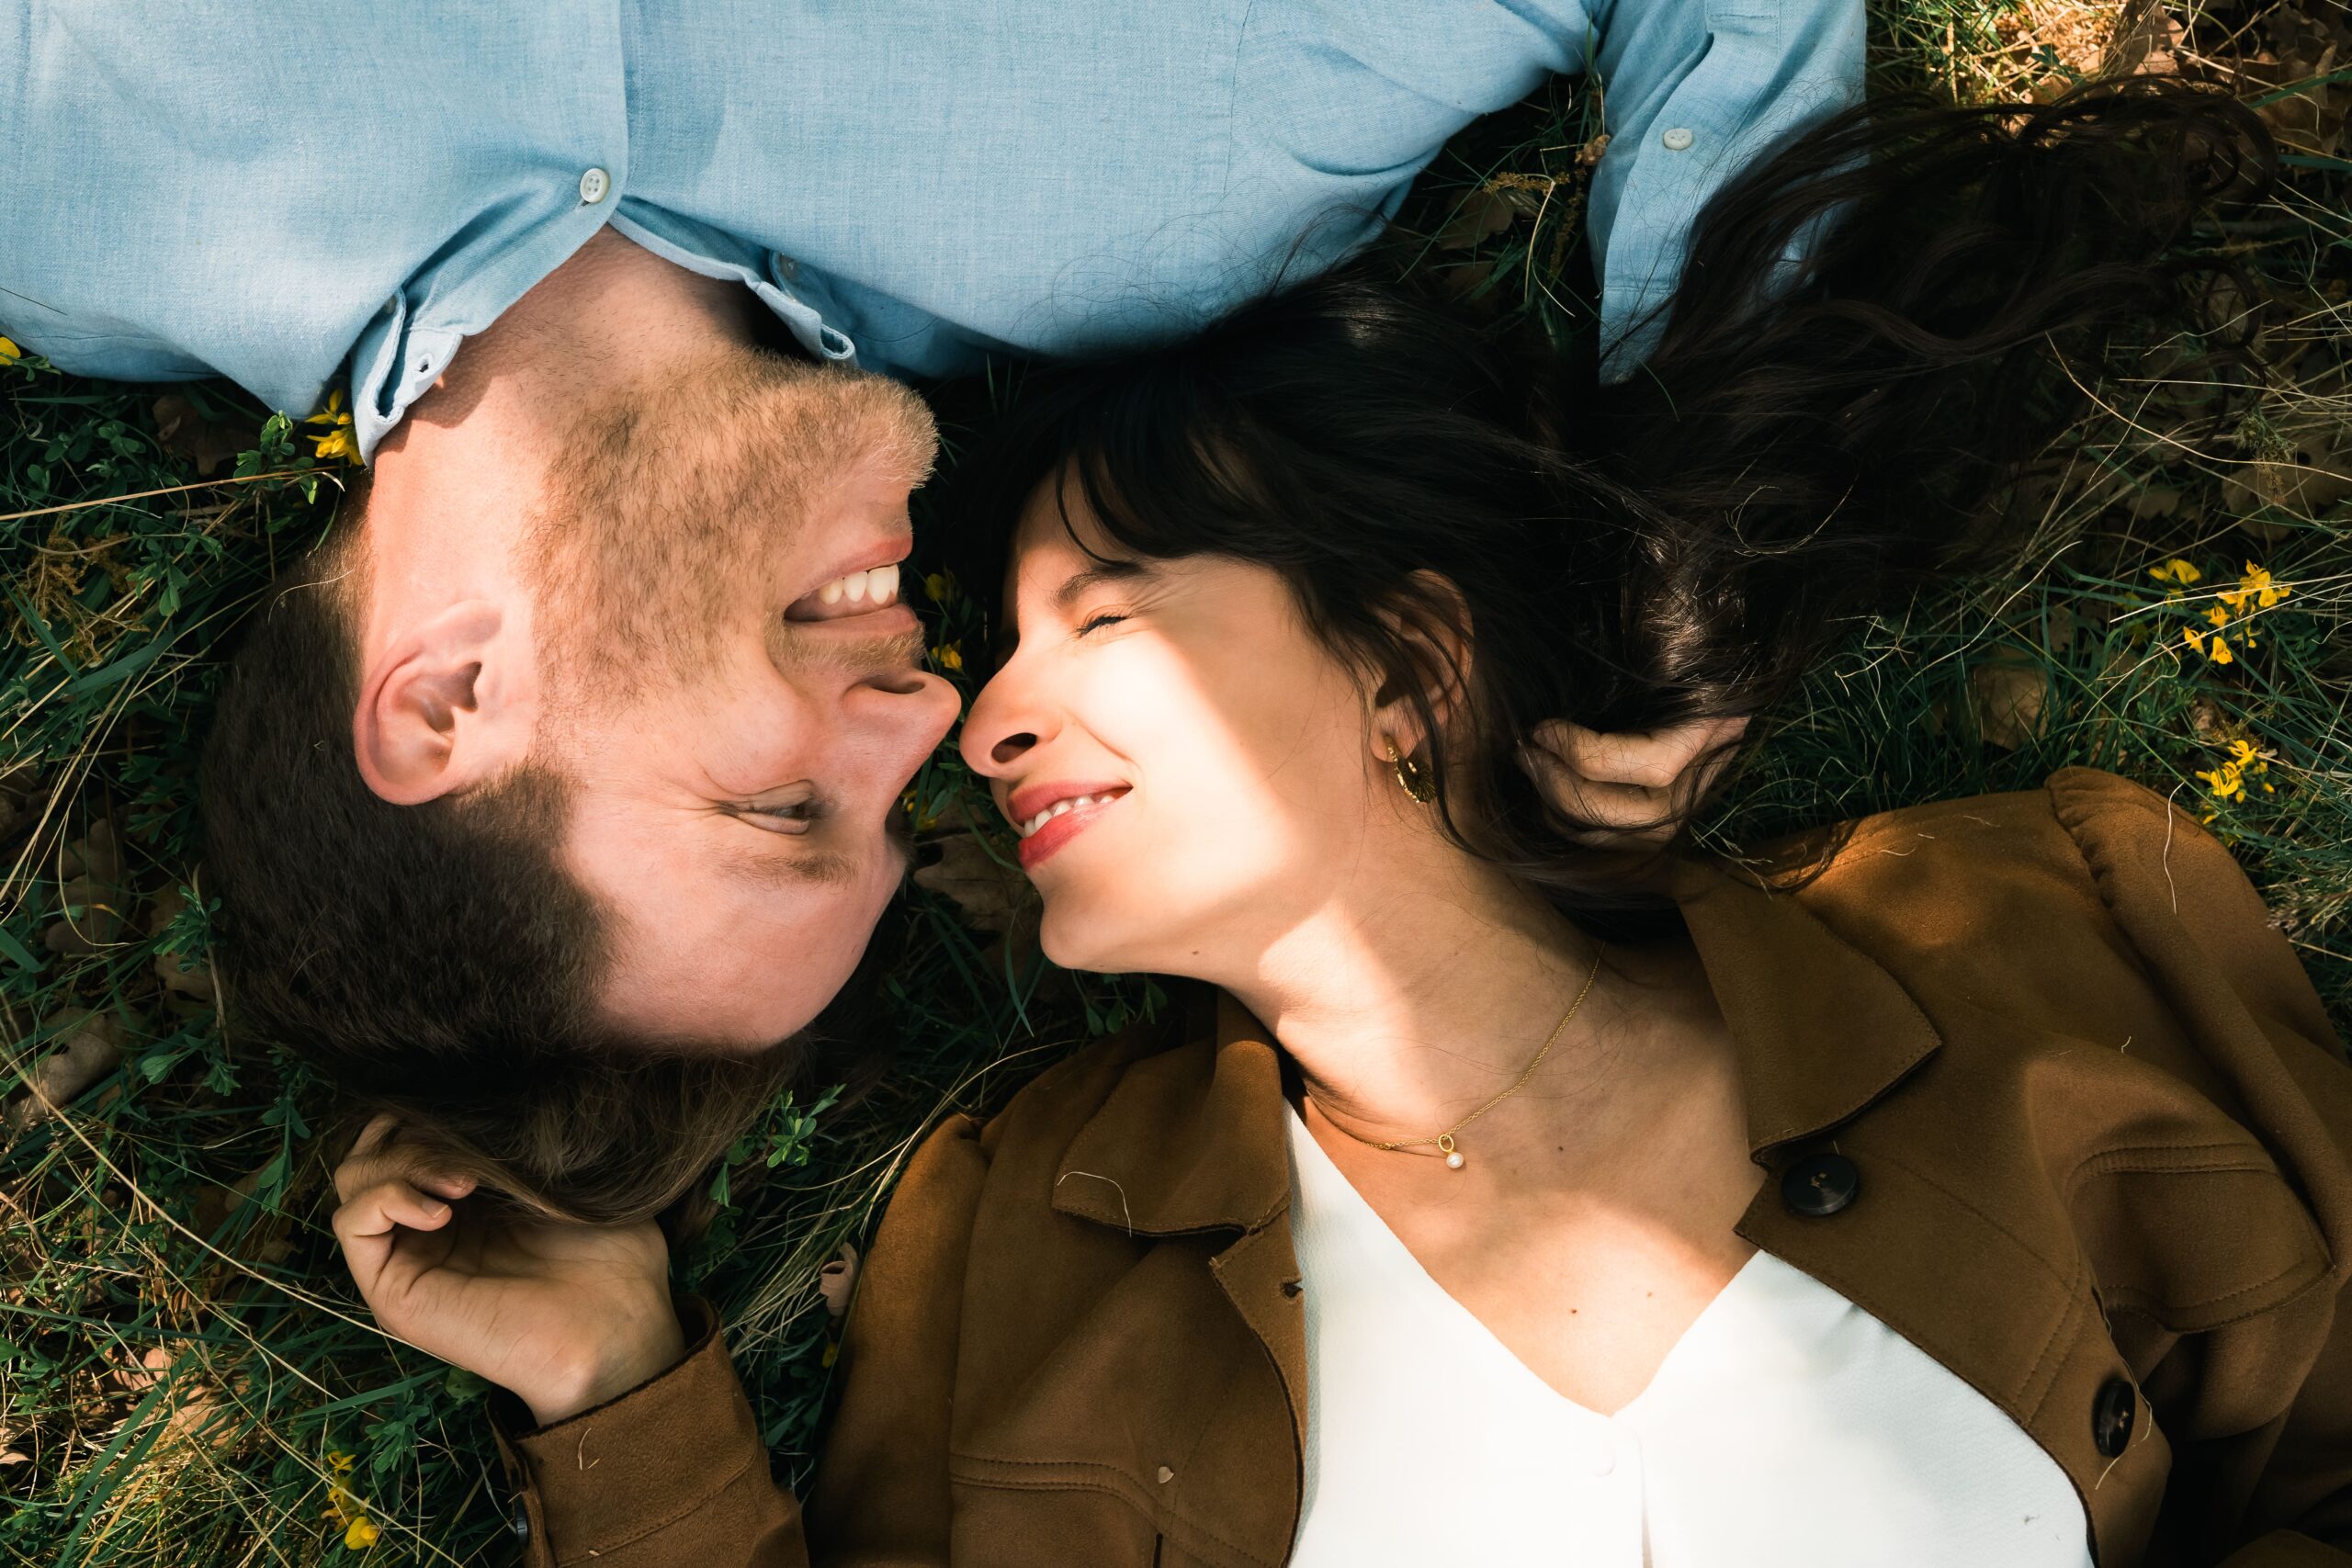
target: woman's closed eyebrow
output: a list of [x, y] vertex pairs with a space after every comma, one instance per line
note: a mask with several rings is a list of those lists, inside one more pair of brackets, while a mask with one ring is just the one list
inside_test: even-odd
[[1145, 563], [1132, 558], [1104, 559], [1069, 577], [1055, 592], [1054, 603], [1057, 610], [1066, 612], [1091, 590], [1107, 583], [1134, 581], [1149, 575], [1150, 570]]

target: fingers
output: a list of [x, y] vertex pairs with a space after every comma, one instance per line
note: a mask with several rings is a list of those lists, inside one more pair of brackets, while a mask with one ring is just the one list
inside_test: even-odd
[[1729, 757], [1729, 748], [1747, 730], [1748, 719], [1741, 716], [1697, 721], [1647, 733], [1601, 733], [1560, 719], [1537, 727], [1531, 745], [1522, 749], [1522, 765], [1555, 808], [1590, 826], [1593, 830], [1577, 835], [1580, 842], [1622, 844], [1631, 841], [1662, 841], [1671, 837], [1684, 816], [1705, 795]]
[[376, 1182], [356, 1191], [337, 1209], [331, 1223], [356, 1282], [374, 1305], [378, 1288], [392, 1258], [400, 1229], [432, 1232], [448, 1224], [454, 1213], [450, 1204], [424, 1192], [408, 1181], [393, 1179]]
[[1746, 716], [1695, 721], [1654, 732], [1601, 733], [1562, 720], [1550, 721], [1537, 728], [1533, 739], [1584, 777], [1597, 784], [1629, 785], [1650, 790], [1669, 790], [1700, 756], [1736, 739], [1748, 728]]
[[390, 1112], [382, 1112], [369, 1120], [335, 1171], [334, 1179], [339, 1201], [346, 1202], [364, 1181], [371, 1162], [392, 1138], [398, 1128], [398, 1119]]
[[412, 1145], [404, 1145], [397, 1142], [398, 1118], [388, 1111], [371, 1119], [333, 1175], [339, 1200], [348, 1202], [356, 1192], [394, 1176], [446, 1200], [455, 1201], [472, 1191], [477, 1184], [471, 1177], [437, 1172], [428, 1168], [429, 1154]]

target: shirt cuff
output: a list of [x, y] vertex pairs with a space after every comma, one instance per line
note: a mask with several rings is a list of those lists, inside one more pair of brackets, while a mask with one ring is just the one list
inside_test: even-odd
[[690, 1347], [682, 1360], [660, 1375], [604, 1404], [544, 1427], [531, 1427], [526, 1406], [503, 1390], [493, 1393], [490, 1415], [510, 1480], [519, 1490], [516, 1532], [525, 1535], [526, 1562], [535, 1568], [594, 1562], [603, 1564], [672, 1562], [677, 1555], [655, 1539], [680, 1530], [695, 1536], [747, 1500], [769, 1527], [784, 1523], [797, 1537], [797, 1508], [773, 1486], [757, 1424], [726, 1350], [715, 1308], [697, 1297], [675, 1303]]

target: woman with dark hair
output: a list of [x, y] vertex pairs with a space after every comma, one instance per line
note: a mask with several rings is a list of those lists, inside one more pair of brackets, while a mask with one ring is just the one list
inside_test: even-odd
[[[1054, 377], [1008, 421], [978, 493], [1003, 523], [999, 666], [962, 733], [1043, 896], [1046, 952], [1063, 964], [1199, 981], [1170, 1017], [1057, 1066], [987, 1124], [957, 1117], [914, 1156], [876, 1241], [844, 1341], [844, 1392], [808, 1525], [817, 1560], [846, 1562], [1847, 1564], [2315, 1564], [2352, 1558], [2352, 1077], [2306, 978], [2224, 850], [2145, 791], [2077, 770], [2032, 793], [1899, 811], [1739, 865], [1611, 840], [1623, 812], [1584, 797], [1573, 763], [1595, 735], [1730, 733], [1786, 692], [1835, 625], [1997, 545], [1998, 491], [2062, 424], [2108, 330], [2168, 304], [2199, 266], [2179, 253], [2202, 203], [2260, 174], [2260, 130], [2226, 100], [2144, 85], [2087, 90], [2050, 107], [1846, 116], [1765, 162], [1712, 204], [1643, 374], [1603, 388], [1352, 275], [1300, 286], [1168, 354]], [[801, 1520], [765, 1481], [749, 1417], [708, 1326], [686, 1362], [616, 1404], [514, 1440], [537, 1520], [617, 1562], [801, 1562]], [[1679, 832], [1693, 794], [1658, 779], [1662, 832]], [[660, 1439], [700, 1421], [727, 1433], [669, 1459]]]

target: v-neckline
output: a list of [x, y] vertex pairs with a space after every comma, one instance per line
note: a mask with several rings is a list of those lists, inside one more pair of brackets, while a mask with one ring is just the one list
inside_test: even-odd
[[1368, 1248], [1413, 1292], [1413, 1304], [1438, 1326], [1461, 1330], [1511, 1379], [1522, 1380], [1530, 1391], [1593, 1420], [1616, 1423], [1634, 1416], [1664, 1385], [1678, 1362], [1690, 1359], [1685, 1348], [1716, 1332], [1722, 1321], [1736, 1312], [1752, 1286], [1747, 1285], [1767, 1254], [1758, 1247], [1704, 1305], [1658, 1362], [1642, 1389], [1613, 1412], [1600, 1412], [1559, 1391], [1536, 1372], [1480, 1318], [1437, 1280], [1319, 1145], [1295, 1107], [1285, 1106], [1285, 1120], [1301, 1197], [1317, 1196], [1324, 1201], [1316, 1205], [1318, 1221], [1339, 1220], [1351, 1236]]

